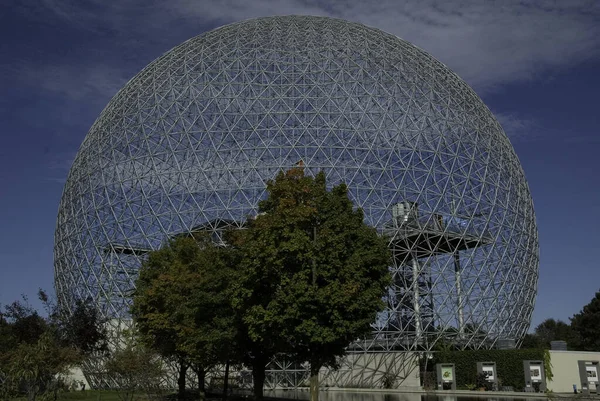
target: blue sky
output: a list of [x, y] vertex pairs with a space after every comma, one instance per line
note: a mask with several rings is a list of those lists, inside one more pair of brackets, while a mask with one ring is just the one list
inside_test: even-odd
[[38, 288], [53, 288], [53, 237], [58, 204], [71, 161], [93, 121], [117, 90], [153, 59], [185, 40], [222, 24], [258, 16], [293, 14], [327, 15], [359, 22], [388, 31], [421, 47], [454, 70], [473, 87], [499, 119], [510, 138], [523, 165], [535, 203], [540, 240], [540, 278], [533, 325], [549, 317], [566, 320], [581, 309], [600, 288], [597, 251], [600, 247], [600, 60], [600, 2], [579, 0], [558, 1], [380, 0], [368, 3], [362, 0], [337, 1], [277, 0], [215, 1], [195, 0], [3, 0], [0, 6], [0, 303], [5, 304], [19, 298], [22, 293], [33, 299]]

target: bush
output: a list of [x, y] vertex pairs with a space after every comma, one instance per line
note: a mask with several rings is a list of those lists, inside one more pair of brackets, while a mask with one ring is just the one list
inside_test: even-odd
[[422, 385], [425, 390], [434, 390], [437, 388], [436, 377], [436, 372], [430, 371], [421, 371], [421, 373]]
[[105, 365], [106, 372], [115, 380], [117, 394], [122, 401], [132, 401], [136, 392], [143, 392], [149, 395], [160, 393], [160, 383], [164, 373], [162, 362], [153, 352], [140, 345], [135, 346], [128, 344], [125, 348], [115, 351], [107, 361]]
[[388, 372], [386, 372], [382, 377], [382, 385], [384, 389], [393, 389], [395, 385], [396, 379], [395, 375], [392, 374]]
[[487, 372], [482, 372], [477, 375], [476, 384], [477, 382], [476, 387], [480, 389], [483, 388], [487, 391], [491, 391], [492, 389], [493, 383], [487, 380], [489, 375]]

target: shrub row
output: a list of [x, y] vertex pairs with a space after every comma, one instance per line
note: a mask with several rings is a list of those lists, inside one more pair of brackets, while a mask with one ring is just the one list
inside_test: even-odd
[[515, 349], [513, 350], [476, 350], [454, 351], [442, 351], [435, 353], [433, 363], [451, 363], [455, 364], [456, 384], [460, 387], [475, 386], [477, 379], [477, 362], [495, 362], [498, 377], [502, 386], [511, 386], [516, 390], [522, 390], [525, 386], [525, 381], [523, 367], [523, 360], [544, 360], [545, 372], [547, 380], [552, 378], [552, 373], [550, 360], [548, 351], [541, 349]]

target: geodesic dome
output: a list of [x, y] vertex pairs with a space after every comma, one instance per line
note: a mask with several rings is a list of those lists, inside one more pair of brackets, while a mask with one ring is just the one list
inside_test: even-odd
[[469, 86], [440, 62], [409, 43], [387, 33], [355, 23], [328, 18], [291, 16], [262, 18], [228, 25], [186, 41], [147, 66], [112, 99], [86, 136], [69, 173], [59, 209], [55, 241], [55, 285], [60, 304], [67, 309], [76, 298], [92, 297], [104, 315], [116, 323], [127, 320], [131, 293], [143, 256], [177, 234], [201, 230], [210, 231], [218, 242], [223, 228], [241, 227], [248, 216], [256, 215], [258, 202], [265, 196], [265, 181], [302, 162], [309, 174], [324, 170], [330, 187], [344, 181], [356, 206], [364, 209], [366, 222], [388, 237], [394, 258], [390, 268], [395, 279], [386, 297], [388, 307], [373, 324], [374, 336], [354, 346], [362, 350], [428, 350], [443, 337], [464, 348], [492, 347], [497, 340], [517, 340], [527, 332], [534, 305], [538, 273], [538, 242], [532, 201], [522, 168], [501, 126]]

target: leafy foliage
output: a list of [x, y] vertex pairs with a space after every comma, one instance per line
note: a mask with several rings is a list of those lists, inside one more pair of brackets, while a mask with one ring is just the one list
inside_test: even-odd
[[568, 348], [572, 350], [593, 351], [600, 351], [600, 292], [597, 292], [592, 300], [570, 319], [570, 324], [554, 319], [547, 319], [536, 327], [533, 334], [526, 335], [522, 344], [522, 348], [542, 348], [549, 349], [551, 341], [560, 340], [566, 341]]
[[543, 341], [534, 333], [527, 333], [523, 338], [521, 345], [522, 350], [523, 349], [544, 349], [545, 347]]
[[489, 373], [487, 372], [482, 372], [477, 374], [476, 379], [476, 388], [483, 388], [487, 391], [491, 391], [493, 388], [493, 383], [489, 381], [488, 382]]
[[557, 341], [559, 340], [566, 341], [569, 346], [573, 349], [578, 347], [579, 343], [577, 335], [571, 326], [563, 321], [552, 319], [547, 319], [536, 327], [534, 333], [539, 339], [542, 348], [549, 349], [551, 341]]
[[80, 356], [76, 349], [69, 347], [62, 347], [58, 341], [48, 332], [44, 332], [35, 344], [22, 343], [10, 354], [7, 360], [6, 371], [7, 379], [6, 386], [16, 392], [21, 388], [24, 388], [29, 400], [34, 401], [39, 394], [56, 388], [56, 381], [68, 374], [68, 369], [80, 361]]
[[573, 330], [580, 342], [579, 348], [584, 351], [600, 351], [600, 292], [597, 292], [594, 297], [579, 313], [574, 315], [571, 319], [571, 326]]
[[[40, 395], [46, 396], [57, 392], [62, 386], [61, 382], [70, 368], [79, 364], [85, 356], [104, 347], [106, 337], [102, 321], [88, 302], [78, 302], [74, 315], [61, 314], [58, 307], [49, 301], [49, 297], [40, 289], [39, 298], [47, 305], [48, 316], [44, 317], [29, 305], [26, 298], [6, 306], [0, 314], [0, 393], [5, 397], [18, 395], [25, 391], [29, 400], [33, 401]], [[82, 319], [82, 315], [90, 317], [89, 319]]]
[[541, 360], [545, 362], [545, 374], [548, 379], [552, 379], [552, 367], [549, 361], [549, 354], [547, 350], [537, 349], [516, 349], [512, 350], [472, 350], [439, 352], [434, 355], [434, 360], [432, 366], [438, 363], [455, 363], [456, 379], [457, 386], [464, 387], [478, 382], [477, 369], [477, 362], [482, 362], [491, 361], [496, 363], [497, 374], [503, 386], [511, 386], [517, 389], [523, 389], [525, 385], [524, 379], [523, 364], [523, 360]]
[[58, 332], [58, 336], [61, 342], [65, 346], [70, 346], [80, 351], [83, 355], [88, 356], [94, 354], [106, 354], [108, 351], [106, 320], [101, 316], [100, 312], [94, 305], [91, 298], [83, 300], [76, 300], [72, 313], [67, 315], [55, 313], [51, 314], [51, 318]]
[[176, 358], [185, 364], [195, 366], [197, 371], [203, 372], [216, 363], [223, 363], [236, 357], [236, 341], [237, 333], [234, 313], [230, 303], [229, 283], [235, 280], [233, 252], [213, 245], [208, 238], [202, 235], [176, 237], [159, 250], [150, 253], [142, 267], [136, 284], [137, 288], [133, 300], [132, 314], [145, 344], [167, 358]]
[[371, 331], [370, 325], [384, 306], [382, 299], [390, 279], [388, 268], [390, 257], [386, 241], [377, 234], [375, 230], [364, 223], [362, 209], [354, 210], [345, 185], [338, 185], [328, 192], [324, 172], [313, 178], [305, 175], [302, 167], [279, 173], [275, 180], [267, 183], [268, 198], [259, 204], [260, 213], [236, 238], [242, 257], [240, 264], [241, 277], [236, 283], [235, 302], [252, 341], [271, 353], [282, 352], [290, 354], [299, 362], [310, 361], [313, 378], [317, 375], [319, 368], [325, 365], [335, 366], [336, 357], [343, 354], [350, 343]]
[[151, 394], [160, 392], [160, 381], [165, 373], [163, 365], [161, 360], [156, 353], [136, 341], [134, 336], [129, 336], [124, 347], [114, 351], [105, 364], [105, 369], [116, 381], [116, 387], [119, 398], [123, 401], [132, 401], [135, 393], [140, 391]]

